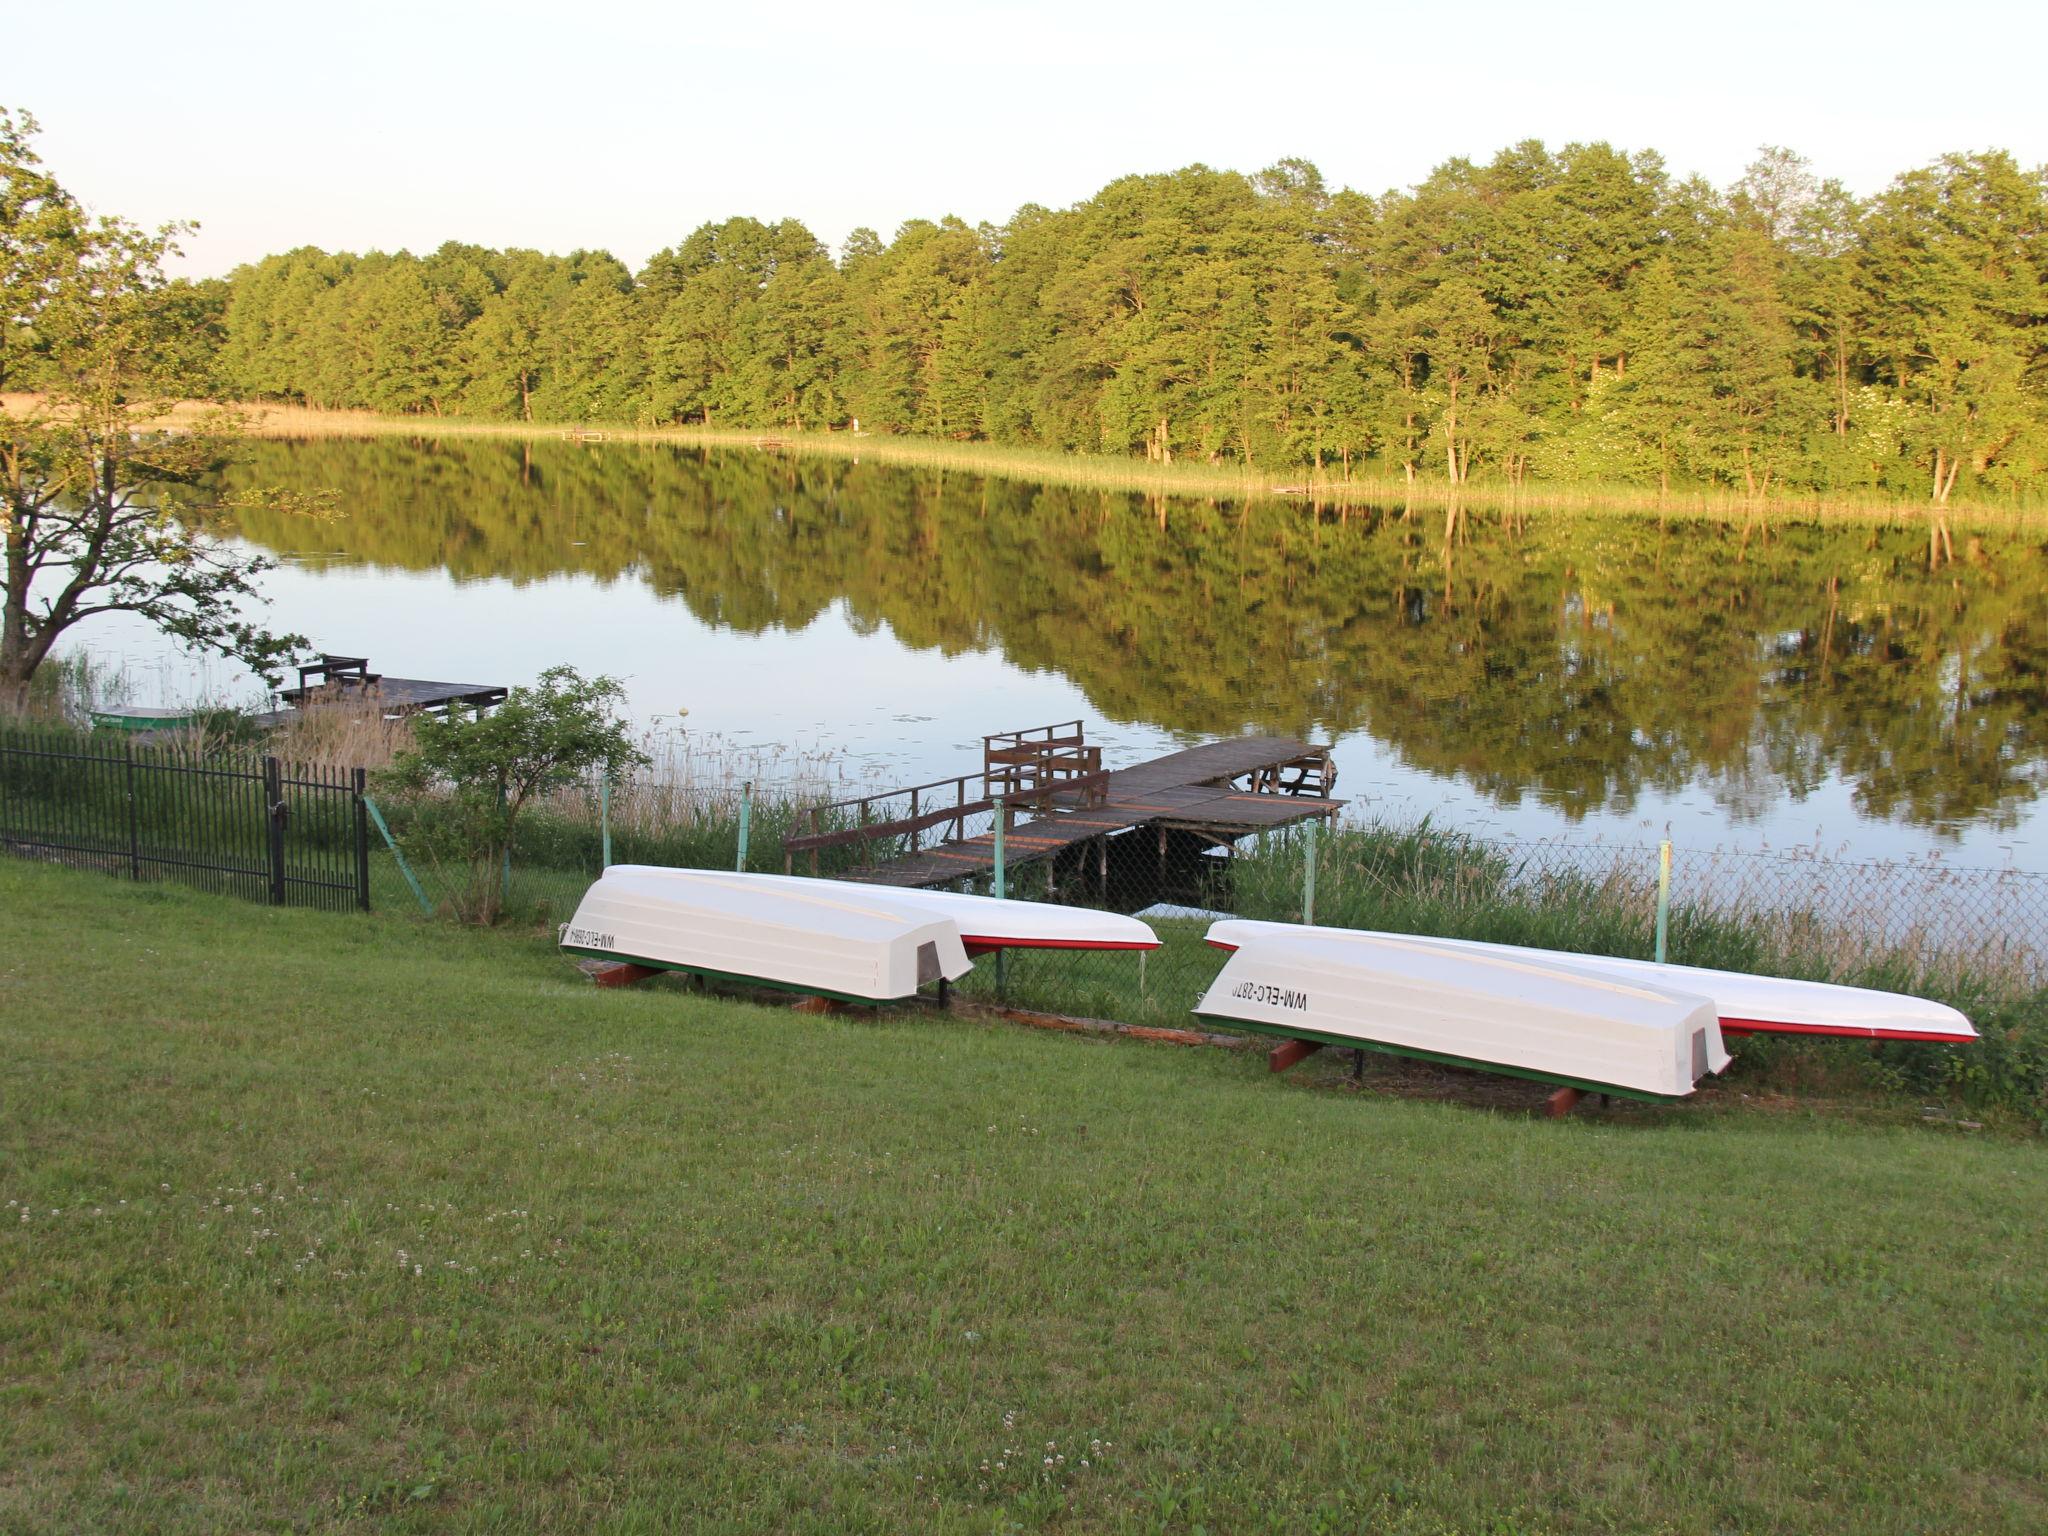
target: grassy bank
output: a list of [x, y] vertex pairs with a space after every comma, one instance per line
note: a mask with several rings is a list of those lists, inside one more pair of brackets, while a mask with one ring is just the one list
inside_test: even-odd
[[[1230, 501], [1281, 497], [1309, 507], [1450, 506], [1479, 510], [1584, 511], [1749, 521], [1760, 517], [1922, 525], [1934, 510], [1924, 499], [1870, 494], [1778, 493], [1759, 500], [1722, 488], [1682, 489], [1663, 494], [1634, 485], [1541, 483], [1519, 486], [1483, 482], [1454, 487], [1437, 477], [1377, 474], [1346, 477], [1331, 468], [1319, 473], [1298, 466], [1271, 470], [1234, 464], [1160, 463], [1123, 456], [1078, 454], [1052, 449], [837, 431], [726, 430], [613, 423], [524, 423], [322, 409], [258, 402], [244, 407], [255, 435], [282, 438], [403, 436], [553, 439], [775, 450], [804, 455], [856, 459], [1083, 489]], [[1958, 503], [1945, 511], [1956, 527], [2026, 530], [2048, 522], [2048, 509], [2033, 500], [1992, 503]], [[194, 420], [207, 406], [194, 402], [179, 407], [167, 418], [175, 424]], [[0, 395], [0, 410], [25, 411], [34, 397]]]
[[888, 1530], [2035, 1531], [2048, 1519], [2044, 1440], [2048, 1165], [2035, 1145], [1779, 1116], [1632, 1111], [1565, 1124], [1334, 1092], [1329, 1078], [1274, 1081], [1246, 1054], [1105, 1043], [908, 1012], [821, 1019], [703, 999], [668, 986], [600, 994], [529, 937], [279, 910], [0, 860], [0, 1527], [17, 1530], [234, 1528]]

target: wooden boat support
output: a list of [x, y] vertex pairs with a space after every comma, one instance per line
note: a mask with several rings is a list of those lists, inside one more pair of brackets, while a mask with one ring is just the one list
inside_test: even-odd
[[812, 808], [802, 830], [784, 839], [785, 872], [793, 872], [800, 854], [818, 874], [820, 849], [860, 847], [862, 863], [838, 878], [911, 888], [951, 885], [993, 872], [995, 796], [1003, 797], [1006, 866], [1021, 878], [1025, 866], [1040, 865], [1049, 895], [1058, 879], [1108, 895], [1113, 865], [1163, 889], [1175, 871], [1190, 872], [1204, 851], [1231, 848], [1243, 837], [1311, 820], [1332, 820], [1345, 802], [1328, 797], [1336, 776], [1328, 750], [1289, 738], [1246, 736], [1205, 743], [1126, 768], [1105, 771], [1079, 720], [984, 737], [982, 771]]
[[1549, 1118], [1561, 1118], [1567, 1116], [1586, 1095], [1584, 1090], [1574, 1087], [1561, 1087], [1547, 1097], [1545, 1113]]
[[1268, 1053], [1269, 1071], [1278, 1073], [1288, 1070], [1322, 1049], [1323, 1042], [1298, 1039], [1288, 1039], [1273, 1047]]
[[601, 988], [616, 988], [628, 986], [661, 974], [660, 968], [624, 962], [595, 965], [588, 972], [594, 984]]

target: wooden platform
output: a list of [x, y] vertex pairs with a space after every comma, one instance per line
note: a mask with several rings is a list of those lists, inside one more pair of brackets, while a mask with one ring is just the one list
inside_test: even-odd
[[[1167, 832], [1186, 832], [1218, 846], [1248, 835], [1309, 820], [1333, 818], [1345, 801], [1299, 792], [1301, 763], [1321, 756], [1321, 749], [1291, 738], [1248, 736], [1210, 742], [1105, 775], [1098, 795], [1073, 794], [1070, 799], [1095, 802], [1052, 806], [1012, 825], [1004, 843], [1007, 870], [1047, 859], [1094, 840], [1152, 825], [1160, 831], [1162, 852]], [[993, 871], [995, 838], [992, 830], [976, 836], [945, 841], [931, 848], [845, 873], [839, 878], [893, 886], [927, 887]]]
[[505, 701], [509, 689], [499, 685], [394, 677], [368, 672], [367, 658], [323, 655], [318, 662], [299, 667], [299, 686], [281, 691], [279, 698], [298, 710], [336, 702], [376, 702], [389, 714], [445, 712], [457, 707], [480, 712]]

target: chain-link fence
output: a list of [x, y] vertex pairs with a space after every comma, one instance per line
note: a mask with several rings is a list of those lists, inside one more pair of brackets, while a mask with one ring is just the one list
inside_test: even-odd
[[[1133, 913], [1151, 924], [1161, 943], [1154, 952], [1018, 951], [981, 963], [960, 990], [1016, 1007], [1146, 1024], [1182, 1023], [1223, 960], [1204, 940], [1208, 924], [1222, 915], [1475, 938], [1547, 948], [1646, 957], [1656, 954], [1661, 874], [1658, 846], [1557, 839], [1522, 842], [1471, 837], [1432, 826], [1307, 822], [1225, 844], [1190, 828], [1147, 825], [1043, 854], [1021, 837], [1008, 847], [1004, 895]], [[1906, 986], [1966, 978], [1971, 989], [2012, 995], [2048, 987], [2048, 875], [1957, 866], [1940, 860], [1890, 861], [1675, 847], [1665, 888], [1667, 958], [1677, 962]], [[510, 856], [488, 868], [437, 851], [430, 805], [378, 804], [372, 875], [379, 905], [415, 903], [430, 913], [462, 913], [485, 883], [512, 918], [548, 927], [564, 922], [608, 862], [862, 878], [881, 858], [856, 821], [811, 802], [729, 785], [710, 792], [639, 785], [616, 795], [594, 784], [562, 793], [521, 818]], [[994, 819], [963, 792], [967, 835], [988, 832]], [[985, 868], [950, 886], [993, 895], [993, 876]], [[894, 836], [882, 852], [900, 858], [908, 842]]]

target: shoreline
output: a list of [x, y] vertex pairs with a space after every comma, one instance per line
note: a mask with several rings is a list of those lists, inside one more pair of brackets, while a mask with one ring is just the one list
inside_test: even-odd
[[[474, 438], [756, 450], [805, 457], [861, 460], [1112, 493], [1225, 501], [1269, 501], [1313, 511], [1419, 507], [1517, 512], [1599, 512], [1662, 519], [1764, 522], [1781, 519], [1803, 521], [2020, 531], [2048, 525], [2048, 505], [1961, 503], [1939, 509], [1930, 502], [1892, 497], [1772, 494], [1757, 500], [1731, 491], [1698, 489], [1659, 495], [1634, 486], [1557, 484], [1453, 486], [1429, 477], [1340, 478], [1295, 469], [1284, 474], [1207, 464], [1164, 464], [1035, 448], [841, 431], [776, 431], [584, 423], [498, 422], [458, 416], [422, 417], [271, 403], [182, 401], [158, 419], [175, 426], [223, 405], [244, 415], [249, 435], [269, 439], [417, 437]], [[13, 410], [35, 397], [0, 394], [0, 412]]]

